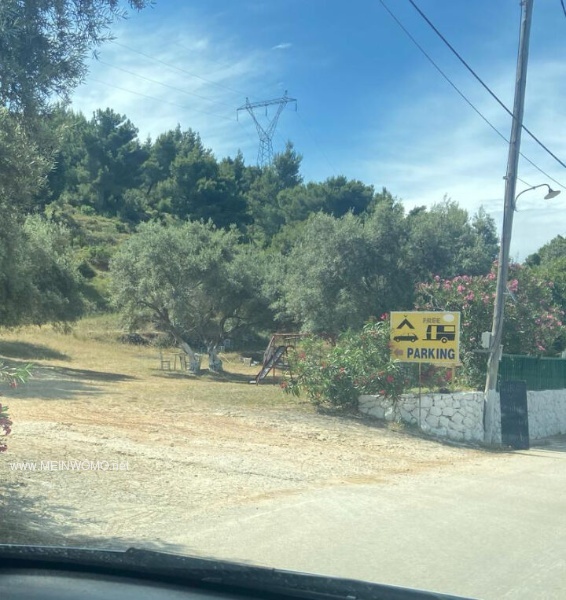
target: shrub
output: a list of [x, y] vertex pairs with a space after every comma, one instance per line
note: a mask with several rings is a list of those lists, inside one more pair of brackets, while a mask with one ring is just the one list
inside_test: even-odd
[[356, 408], [359, 395], [376, 394], [396, 400], [404, 390], [406, 383], [404, 373], [399, 363], [390, 361], [389, 342], [389, 323], [385, 318], [379, 322], [373, 322], [366, 324], [361, 332], [348, 332], [340, 336], [334, 345], [319, 337], [310, 337], [303, 341], [290, 355], [291, 375], [281, 385], [285, 391], [297, 395], [303, 393], [316, 405], [327, 405], [344, 409]]
[[[8, 384], [12, 387], [17, 387], [18, 383], [23, 383], [29, 378], [30, 374], [31, 365], [28, 365], [22, 368], [10, 368], [0, 363], [0, 381]], [[0, 452], [3, 452], [7, 450], [7, 444], [2, 440], [11, 433], [11, 427], [13, 423], [9, 417], [8, 408], [0, 403]]]
[[[0, 404], [0, 440], [3, 438], [11, 433], [12, 422], [9, 417], [7, 408]], [[7, 450], [7, 445], [2, 441], [0, 441], [0, 452], [3, 452]]]
[[[417, 310], [444, 310], [461, 312], [460, 356], [463, 363], [463, 372], [467, 385], [481, 389], [485, 380], [487, 355], [479, 352], [482, 332], [491, 331], [497, 273], [495, 263], [492, 270], [487, 276], [461, 276], [450, 279], [441, 279], [438, 275], [430, 283], [422, 283], [417, 286]], [[556, 353], [556, 347], [564, 331], [563, 321], [564, 313], [554, 301], [552, 295], [553, 283], [543, 280], [531, 271], [517, 264], [511, 264], [509, 268], [508, 294], [506, 298], [503, 331], [504, 352], [513, 354], [534, 355], [551, 355]]]

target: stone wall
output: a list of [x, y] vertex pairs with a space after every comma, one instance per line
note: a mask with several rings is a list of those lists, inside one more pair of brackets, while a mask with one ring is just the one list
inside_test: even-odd
[[397, 420], [419, 426], [424, 431], [438, 436], [461, 441], [483, 441], [483, 392], [464, 392], [450, 394], [422, 394], [419, 404], [419, 396], [404, 396], [394, 405], [390, 400], [377, 396], [361, 396], [359, 400], [359, 408], [360, 412], [382, 419], [391, 420]]
[[529, 413], [529, 433], [531, 439], [538, 439], [554, 435], [566, 433], [566, 390], [544, 390], [546, 391], [527, 392], [528, 407]]
[[[445, 394], [423, 394], [419, 400], [419, 396], [405, 395], [396, 403], [379, 396], [360, 396], [359, 407], [360, 412], [388, 421], [397, 420], [419, 426], [423, 431], [437, 436], [459, 441], [483, 442], [483, 420], [484, 392], [461, 392]], [[566, 433], [566, 390], [546, 390], [527, 393], [529, 417], [529, 432], [531, 441], [554, 435]], [[494, 443], [501, 443], [500, 406], [498, 400], [495, 404], [495, 420]]]

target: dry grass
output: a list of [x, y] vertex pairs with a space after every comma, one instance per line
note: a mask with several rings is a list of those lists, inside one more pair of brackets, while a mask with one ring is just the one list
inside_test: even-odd
[[[114, 411], [119, 418], [125, 403], [130, 405], [134, 414], [150, 423], [159, 411], [161, 419], [166, 417], [167, 409], [175, 405], [176, 413], [184, 406], [192, 411], [231, 411], [254, 408], [299, 410], [313, 412], [309, 404], [286, 395], [269, 377], [268, 382], [258, 386], [248, 383], [257, 373], [259, 367], [246, 367], [235, 352], [223, 356], [225, 372], [219, 375], [209, 374], [204, 363], [201, 375], [194, 376], [179, 370], [160, 370], [160, 352], [158, 348], [124, 344], [116, 341], [120, 334], [119, 323], [113, 315], [85, 319], [78, 323], [69, 335], [49, 328], [28, 327], [0, 333], [0, 360], [12, 363], [34, 363], [34, 378], [25, 385], [4, 394], [9, 397], [32, 400], [49, 399], [49, 418], [67, 421], [73, 416], [68, 404], [89, 403], [87, 417], [81, 410], [80, 421], [86, 418], [98, 423], [110, 424]], [[37, 403], [14, 402], [9, 408], [13, 417], [39, 417], [29, 413], [38, 409]], [[173, 348], [164, 352], [169, 355], [177, 350]]]

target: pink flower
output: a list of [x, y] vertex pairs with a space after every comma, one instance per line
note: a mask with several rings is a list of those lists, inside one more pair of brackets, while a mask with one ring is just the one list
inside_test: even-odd
[[464, 286], [460, 285], [458, 285], [457, 290], [460, 294], [461, 293], [465, 290]]
[[394, 381], [394, 377], [392, 375], [388, 375], [386, 379], [387, 382], [389, 383], [393, 383]]

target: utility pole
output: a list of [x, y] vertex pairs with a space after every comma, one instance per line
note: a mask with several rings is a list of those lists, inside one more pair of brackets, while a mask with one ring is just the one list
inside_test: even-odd
[[[267, 166], [272, 162], [273, 156], [273, 150], [272, 141], [279, 118], [282, 112], [288, 103], [295, 102], [295, 111], [297, 107], [297, 100], [287, 96], [286, 90], [284, 96], [280, 98], [252, 103], [246, 97], [246, 103], [237, 109], [237, 116], [241, 110], [246, 110], [250, 115], [254, 121], [260, 142], [257, 162], [260, 167]], [[267, 106], [276, 105], [277, 109], [265, 127], [261, 124], [255, 111], [259, 108], [265, 108], [265, 115], [267, 118]]]
[[511, 134], [510, 139], [507, 169], [505, 179], [505, 190], [503, 224], [499, 257], [496, 294], [488, 361], [485, 394], [485, 420], [484, 441], [488, 444], [493, 443], [494, 425], [494, 410], [496, 399], [496, 389], [501, 351], [502, 333], [504, 317], [504, 308], [507, 289], [509, 255], [514, 212], [518, 162], [519, 158], [527, 74], [530, 29], [532, 17], [533, 0], [521, 0], [521, 22], [516, 74], [515, 93]]

